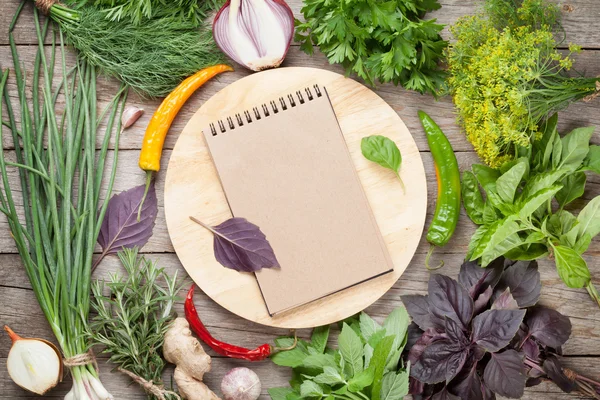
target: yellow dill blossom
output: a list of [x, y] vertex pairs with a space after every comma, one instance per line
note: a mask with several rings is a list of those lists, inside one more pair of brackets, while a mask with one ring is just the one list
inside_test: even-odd
[[[447, 53], [449, 68], [448, 85], [458, 112], [458, 119], [468, 138], [483, 161], [494, 168], [514, 157], [518, 147], [527, 147], [539, 136], [538, 125], [547, 115], [565, 107], [570, 103], [596, 92], [595, 78], [569, 78], [563, 73], [572, 67], [573, 62], [570, 55], [564, 56], [557, 52], [551, 24], [555, 24], [558, 17], [554, 6], [543, 0], [523, 0], [516, 10], [513, 0], [487, 0], [486, 14], [463, 17], [450, 29], [455, 41], [449, 47]], [[577, 53], [582, 49], [575, 45], [570, 45], [571, 53]]]

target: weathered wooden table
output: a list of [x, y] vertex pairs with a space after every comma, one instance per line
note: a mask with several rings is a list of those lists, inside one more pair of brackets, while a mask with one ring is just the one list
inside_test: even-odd
[[[540, 266], [543, 286], [541, 303], [556, 309], [570, 317], [573, 327], [571, 338], [564, 347], [565, 363], [580, 373], [600, 379], [600, 309], [594, 305], [584, 290], [569, 289], [560, 280], [552, 264], [541, 261]], [[457, 127], [452, 102], [448, 97], [435, 101], [431, 96], [424, 96], [389, 85], [381, 85], [376, 92], [395, 109], [409, 127], [421, 151], [428, 176], [429, 192], [428, 220], [433, 212], [436, 191], [434, 170], [424, 134], [417, 118], [417, 110], [424, 109], [437, 121], [448, 136], [456, 152], [461, 168], [467, 168], [478, 159], [470, 145]], [[0, 218], [0, 325], [8, 324], [17, 332], [33, 337], [52, 338], [52, 333], [36, 301], [14, 245], [5, 220]], [[585, 50], [578, 58], [576, 68], [591, 76], [600, 75], [600, 0], [569, 0], [563, 5], [564, 25], [567, 35], [565, 46], [570, 42], [580, 44]], [[269, 341], [276, 336], [287, 332], [250, 323], [226, 311], [202, 294], [195, 301], [209, 329], [221, 339], [250, 347]], [[117, 180], [114, 189], [116, 193], [142, 183], [145, 177], [136, 164], [144, 129], [159, 100], [143, 101], [132, 95], [130, 102], [142, 106], [147, 112], [138, 123], [121, 137]], [[389, 292], [366, 311], [376, 318], [381, 318], [399, 305], [401, 294], [422, 293], [426, 290], [429, 274], [424, 267], [424, 255], [428, 247], [424, 239], [413, 261], [403, 276]], [[191, 98], [175, 121], [166, 141], [163, 162], [166, 166], [179, 132], [200, 105], [217, 91], [249, 73], [238, 66], [235, 73], [227, 73], [210, 82]], [[153, 236], [143, 250], [147, 257], [155, 259], [171, 273], [182, 269], [169, 239], [162, 208], [164, 175], [160, 173], [157, 183], [160, 210]], [[456, 277], [474, 227], [463, 212], [456, 234], [448, 245], [436, 253], [447, 262], [443, 272]], [[590, 125], [600, 126], [600, 98], [591, 104], [580, 103], [572, 106], [560, 116], [561, 131], [575, 127]], [[145, 399], [139, 387], [130, 385], [129, 379], [116, 372], [111, 372], [112, 366], [100, 356], [101, 379], [116, 399]], [[16, 32], [16, 39], [25, 67], [31, 67], [36, 47], [27, 47], [36, 43], [31, 8], [27, 7]], [[0, 399], [36, 398], [14, 385], [7, 374], [5, 362], [10, 346], [8, 337], [0, 333]], [[0, 68], [12, 67], [7, 29], [19, 0], [0, 0]], [[286, 385], [290, 371], [265, 361], [250, 365], [259, 375], [263, 385], [263, 398], [268, 399], [266, 388]], [[460, 16], [473, 12], [480, 0], [441, 0], [443, 8], [434, 14], [442, 23], [451, 24]], [[301, 52], [297, 46], [292, 46], [283, 66], [307, 66], [343, 72], [338, 66], [330, 66], [325, 57], [318, 53], [312, 58]], [[213, 358], [213, 369], [204, 380], [218, 393], [222, 375], [232, 367], [248, 364], [222, 358], [209, 351]], [[552, 384], [544, 383], [526, 391], [524, 398], [549, 400], [579, 397], [564, 394]], [[596, 284], [600, 285], [600, 241], [594, 240], [586, 257]], [[103, 278], [120, 267], [115, 257], [107, 257], [96, 271], [95, 278]], [[99, 84], [100, 102], [105, 104], [118, 86], [114, 81], [107, 79]], [[591, 175], [584, 199], [588, 200], [600, 193], [600, 177]], [[47, 397], [62, 398], [70, 388], [70, 378], [58, 386]], [[296, 15], [300, 15], [301, 0], [288, 0]], [[15, 83], [9, 83], [10, 96], [17, 96]], [[594, 137], [594, 143], [600, 144], [600, 131]], [[299, 335], [306, 337], [311, 332], [302, 330]], [[177, 312], [183, 312], [180, 303]]]

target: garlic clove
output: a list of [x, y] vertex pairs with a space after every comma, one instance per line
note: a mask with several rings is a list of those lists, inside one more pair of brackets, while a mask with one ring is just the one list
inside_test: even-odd
[[213, 24], [213, 34], [215, 41], [222, 50], [226, 54], [235, 61], [253, 71], [260, 71], [265, 69], [278, 67], [283, 61], [291, 43], [294, 30], [294, 16], [289, 6], [282, 0], [230, 0], [218, 11]]
[[121, 119], [122, 129], [126, 129], [133, 125], [142, 115], [145, 111], [135, 106], [128, 106], [123, 112]]
[[15, 333], [7, 326], [3, 327], [8, 333], [13, 343], [7, 359], [7, 368], [9, 375], [14, 382], [19, 386], [34, 393], [42, 395], [57, 385], [62, 379], [63, 365], [59, 350], [51, 343], [42, 339], [26, 338], [22, 338]]

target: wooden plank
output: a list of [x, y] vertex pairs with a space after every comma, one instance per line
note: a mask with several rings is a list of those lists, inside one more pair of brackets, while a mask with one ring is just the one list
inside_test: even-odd
[[[428, 112], [442, 128], [456, 151], [471, 151], [472, 147], [456, 123], [456, 112], [449, 96], [442, 97], [437, 101], [431, 96], [426, 96], [388, 84], [376, 86], [375, 90], [401, 117], [413, 135], [420, 151], [428, 151], [428, 146], [417, 116], [417, 110], [422, 109]], [[191, 97], [175, 119], [165, 142], [165, 149], [172, 149], [180, 133], [192, 116], [202, 104], [218, 91], [250, 73], [238, 66], [235, 72], [222, 74], [209, 82]], [[600, 125], [600, 98], [590, 103], [581, 102], [570, 106], [568, 110], [560, 114], [560, 129], [564, 131], [576, 126], [593, 125]], [[129, 104], [135, 104], [145, 109], [145, 113], [136, 124], [124, 132], [120, 141], [120, 147], [124, 149], [139, 149], [147, 124], [160, 102], [156, 100], [142, 100], [133, 93], [129, 100]], [[301, 66], [326, 69], [343, 74], [343, 69], [338, 65], [332, 66], [320, 52], [311, 58], [295, 47], [291, 47], [283, 66]], [[579, 57], [574, 69], [585, 72], [589, 76], [600, 75], [600, 51], [584, 51]], [[114, 79], [100, 78], [98, 85], [99, 101], [98, 106], [100, 110], [104, 109], [118, 89], [118, 84]], [[19, 46], [21, 62], [28, 71], [32, 71], [35, 54], [35, 47]], [[0, 69], [12, 67], [10, 52], [7, 47], [0, 47]], [[13, 79], [9, 79], [8, 91], [14, 105], [18, 104], [17, 99], [18, 93]], [[4, 136], [7, 148], [12, 148], [12, 139], [9, 131], [6, 127]], [[64, 106], [59, 97], [57, 109], [60, 115]], [[74, 62], [74, 56], [69, 54], [68, 63]], [[103, 139], [104, 123], [98, 141]], [[31, 74], [29, 74], [29, 85], [31, 85]], [[59, 84], [57, 77], [53, 85]], [[600, 143], [599, 136], [594, 142]]]
[[[577, 0], [555, 1], [561, 5], [564, 29], [567, 35], [565, 44], [572, 42], [576, 43], [586, 48], [600, 48], [600, 22], [597, 17], [600, 13], [600, 4], [594, 0]], [[474, 13], [482, 2], [478, 0], [438, 0], [443, 8], [429, 14], [427, 18], [437, 18], [438, 22], [444, 24], [453, 24], [458, 17]], [[28, 3], [15, 30], [15, 41], [19, 44], [28, 44], [35, 43], [33, 16], [31, 2]], [[8, 44], [8, 27], [18, 4], [18, 0], [0, 0], [0, 45]], [[302, 0], [286, 0], [297, 18], [301, 18]], [[448, 38], [449, 34], [446, 29], [444, 36]]]
[[[212, 358], [211, 371], [205, 375], [204, 382], [220, 396], [220, 383], [223, 376], [232, 368], [241, 366], [250, 368], [258, 374], [262, 385], [262, 393], [259, 399], [264, 400], [271, 399], [266, 390], [272, 387], [287, 386], [290, 378], [290, 369], [281, 367], [275, 367], [268, 361], [249, 364], [243, 361], [219, 358]], [[111, 371], [112, 365], [100, 361], [100, 379], [115, 399], [140, 400], [147, 398], [139, 387], [134, 384], [129, 385], [131, 381], [123, 375], [115, 371]], [[527, 388], [523, 400], [567, 400], [584, 399], [586, 398], [575, 393], [567, 394], [562, 392], [552, 383], [546, 382], [532, 388]], [[6, 372], [6, 363], [4, 358], [0, 358], [0, 399], [10, 399], [35, 400], [39, 398], [19, 388], [11, 381]], [[56, 399], [61, 398], [71, 389], [71, 380], [68, 376], [64, 382], [47, 394], [44, 398]], [[571, 359], [565, 358], [565, 366], [580, 370], [581, 366], [597, 364], [598, 359], [581, 357]], [[169, 385], [173, 371], [171, 365], [164, 371], [163, 380]], [[591, 367], [587, 374], [591, 377], [600, 375], [600, 367]]]
[[[174, 251], [167, 230], [164, 213], [164, 173], [158, 173], [156, 186], [159, 210], [153, 235], [142, 251], [160, 253]], [[117, 193], [144, 183], [145, 174], [137, 167], [138, 151], [134, 150], [119, 151], [118, 169], [113, 193]], [[462, 209], [457, 229], [450, 243], [444, 249], [438, 249], [442, 253], [447, 252], [461, 254], [466, 254], [469, 241], [476, 228], [467, 217]], [[422, 152], [422, 156], [426, 172], [428, 188], [428, 203], [427, 220], [425, 226], [429, 226], [435, 207], [437, 185], [435, 178], [435, 173], [432, 159], [430, 153]], [[5, 218], [3, 214], [0, 218], [0, 253], [15, 253], [16, 249]], [[583, 199], [588, 200], [600, 194], [600, 176], [589, 175], [588, 188]], [[458, 152], [457, 157], [461, 170], [465, 170], [478, 161], [477, 156], [471, 152]], [[596, 239], [592, 244], [587, 254], [591, 256], [600, 254], [600, 240]], [[9, 178], [13, 188], [18, 188], [18, 179], [16, 170], [11, 170]], [[426, 253], [428, 245], [424, 237], [422, 237], [417, 253]], [[171, 151], [166, 149], [163, 156], [162, 166], [167, 166]], [[573, 210], [579, 210], [583, 205], [582, 201], [575, 201]], [[112, 153], [110, 151], [107, 162], [107, 172], [112, 164]], [[18, 190], [14, 194], [18, 205], [22, 201]], [[101, 198], [106, 196], [106, 182], [104, 182]], [[9, 152], [6, 157], [13, 158], [13, 152]], [[417, 134], [423, 134], [419, 130]]]
[[[540, 303], [557, 310], [570, 317], [573, 327], [573, 333], [564, 348], [565, 355], [592, 356], [600, 356], [600, 332], [597, 328], [600, 321], [600, 309], [595, 306], [585, 290], [568, 289], [560, 280], [552, 263], [544, 259], [539, 266], [543, 288]], [[4, 305], [0, 310], [0, 322], [11, 325], [16, 332], [25, 332], [30, 336], [51, 338], [52, 335], [33, 294], [26, 276], [17, 255], [0, 255], [0, 280], [5, 286], [0, 291], [0, 304]], [[225, 310], [202, 293], [198, 291], [196, 298], [197, 307], [202, 318], [217, 337], [233, 343], [251, 347], [269, 340], [276, 336], [286, 334], [286, 330], [270, 328], [243, 319]], [[368, 314], [382, 320], [395, 308], [401, 305], [400, 296], [408, 294], [422, 294], [426, 292], [429, 273], [424, 266], [424, 254], [418, 254], [413, 260], [401, 278], [392, 289], [366, 310]], [[172, 275], [177, 271], [190, 282], [175, 254], [150, 254], [146, 256], [156, 261]], [[454, 277], [457, 275], [464, 256], [460, 254], [440, 254], [439, 257], [444, 259], [446, 266], [438, 272]], [[108, 256], [96, 270], [95, 277], [101, 279], [108, 279], [110, 273], [123, 270], [115, 256]], [[8, 349], [8, 338], [4, 335], [0, 335], [0, 357], [6, 356]], [[592, 273], [596, 277], [600, 276], [600, 265], [590, 262]], [[301, 336], [308, 337], [311, 330], [299, 330]], [[178, 303], [176, 310], [182, 316], [182, 304]], [[22, 318], [25, 314], [29, 318]]]

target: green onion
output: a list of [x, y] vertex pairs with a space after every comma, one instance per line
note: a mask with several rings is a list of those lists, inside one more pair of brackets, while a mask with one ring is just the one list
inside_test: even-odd
[[[18, 100], [11, 99], [5, 89], [9, 71], [2, 73], [0, 83], [0, 98], [4, 99], [7, 120], [2, 118], [3, 107], [0, 102], [0, 170], [2, 189], [0, 193], [0, 211], [6, 215], [11, 232], [38, 301], [54, 333], [73, 376], [73, 388], [64, 399], [113, 399], [99, 380], [91, 358], [88, 354], [90, 345], [86, 337], [90, 298], [91, 270], [94, 249], [106, 208], [107, 200], [99, 200], [109, 143], [113, 130], [116, 132], [114, 158], [108, 181], [108, 193], [111, 193], [116, 171], [119, 135], [121, 128], [117, 114], [122, 113], [126, 99], [126, 91], [123, 86], [108, 105], [106, 130], [99, 149], [95, 147], [100, 123], [97, 113], [96, 69], [80, 59], [73, 68], [67, 68], [62, 30], [52, 30], [48, 56], [44, 50], [44, 40], [49, 29], [48, 20], [42, 25], [36, 9], [34, 13], [38, 48], [33, 69], [33, 84], [29, 89], [26, 84], [27, 73], [22, 66], [12, 32], [25, 3], [21, 2], [9, 28], [9, 40], [14, 66]], [[2, 138], [2, 126], [9, 126], [15, 146], [14, 157], [6, 151]], [[61, 70], [61, 81], [53, 88], [54, 68]], [[18, 182], [9, 182], [9, 170], [18, 169]], [[56, 100], [60, 95], [64, 100], [64, 113], [58, 113]], [[15, 109], [20, 111], [20, 122], [15, 119]], [[22, 201], [17, 198], [16, 193], [21, 193]]]

